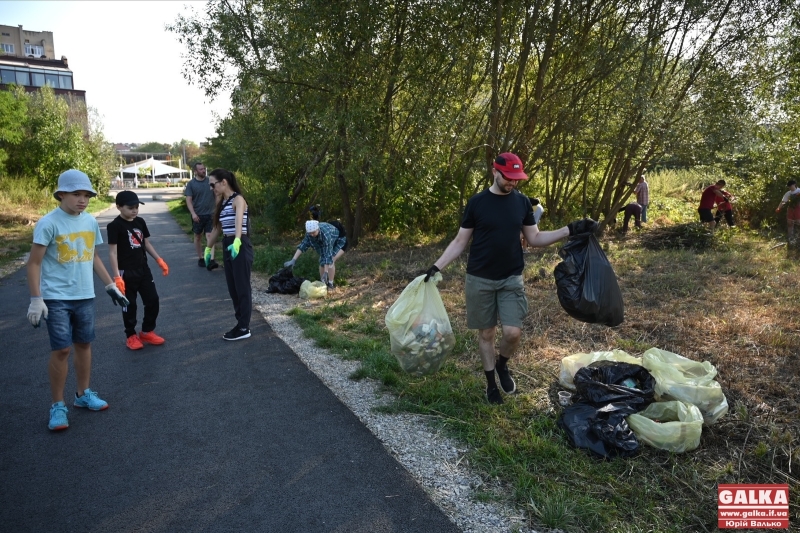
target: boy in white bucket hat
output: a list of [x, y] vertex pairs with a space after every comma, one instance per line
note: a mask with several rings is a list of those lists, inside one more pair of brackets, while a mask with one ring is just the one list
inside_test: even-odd
[[59, 207], [42, 217], [35, 226], [32, 246], [27, 266], [27, 274], [31, 300], [27, 315], [29, 322], [36, 328], [45, 320], [50, 340], [51, 353], [48, 368], [52, 401], [48, 426], [50, 430], [62, 430], [68, 428], [67, 411], [64, 396], [70, 352], [74, 345], [77, 389], [73, 403], [74, 407], [98, 411], [107, 409], [108, 405], [89, 386], [92, 359], [91, 344], [95, 337], [95, 316], [93, 271], [98, 275], [115, 304], [127, 306], [129, 302], [117, 288], [101, 260], [95, 253], [95, 247], [103, 242], [97, 221], [93, 216], [84, 212], [91, 198], [97, 195], [87, 175], [79, 170], [72, 169], [60, 174], [54, 196], [60, 203]]

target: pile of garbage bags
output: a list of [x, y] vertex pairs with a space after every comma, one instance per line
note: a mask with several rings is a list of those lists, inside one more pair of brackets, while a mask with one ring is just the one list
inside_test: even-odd
[[559, 378], [560, 385], [570, 391], [575, 391], [572, 405], [566, 406], [558, 422], [574, 446], [588, 450], [598, 456], [606, 458], [631, 456], [638, 452], [641, 442], [653, 447], [678, 453], [698, 448], [703, 425], [711, 425], [728, 412], [728, 403], [716, 378], [716, 369], [708, 362], [697, 362], [659, 348], [650, 348], [638, 359], [620, 350], [571, 355], [562, 360]]

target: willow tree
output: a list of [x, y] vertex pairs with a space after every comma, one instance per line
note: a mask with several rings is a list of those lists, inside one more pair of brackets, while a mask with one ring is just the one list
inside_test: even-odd
[[481, 12], [469, 2], [419, 2], [408, 0], [389, 4], [364, 1], [346, 2], [234, 2], [208, 3], [204, 14], [179, 19], [172, 28], [187, 47], [186, 77], [201, 82], [212, 98], [225, 83], [233, 83], [235, 108], [222, 124], [220, 142], [239, 145], [228, 152], [240, 155], [240, 167], [282, 186], [289, 204], [302, 206], [323, 197], [329, 212], [338, 208], [355, 243], [366, 228], [409, 226], [441, 218], [464, 194], [455, 181], [459, 142], [468, 130], [476, 143], [480, 140], [471, 123], [470, 109], [463, 103], [474, 98], [482, 73], [470, 73], [476, 63], [469, 55], [479, 48]]
[[187, 48], [186, 75], [213, 96], [225, 83], [234, 87], [234, 109], [222, 123], [216, 144], [243, 170], [268, 182], [276, 200], [274, 208], [299, 215], [307, 203], [324, 201], [327, 215], [340, 214], [355, 243], [366, 230], [407, 231], [413, 227], [437, 230], [452, 227], [468, 197], [489, 183], [492, 158], [504, 150], [519, 153], [533, 177], [523, 188], [544, 197], [548, 214], [561, 218], [581, 209], [593, 217], [612, 217], [632, 192], [628, 184], [663, 153], [696, 130], [702, 101], [713, 97], [712, 75], [740, 70], [749, 45], [766, 38], [788, 1], [726, 0], [722, 2], [663, 0], [600, 0], [588, 3], [566, 0], [500, 0], [476, 4], [467, 0], [329, 1], [238, 0], [208, 3], [204, 12], [179, 19], [172, 27]]

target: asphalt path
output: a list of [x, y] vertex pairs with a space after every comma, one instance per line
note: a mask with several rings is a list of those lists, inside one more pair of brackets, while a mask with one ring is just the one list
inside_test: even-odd
[[[66, 391], [70, 428], [55, 433], [47, 429], [50, 401], [47, 365], [50, 349], [46, 328], [32, 329], [26, 318], [29, 295], [24, 268], [0, 281], [0, 405], [0, 531], [83, 532], [273, 531], [278, 532], [454, 532], [459, 531], [384, 447], [275, 334], [257, 311], [253, 315], [251, 339], [226, 343], [221, 335], [236, 324], [222, 271], [199, 268], [193, 244], [167, 212], [165, 202], [150, 201], [150, 193], [141, 190], [141, 215], [147, 222], [155, 248], [171, 267], [167, 278], [150, 259], [162, 306], [156, 330], [167, 343], [132, 352], [126, 348], [120, 308], [113, 305], [96, 276], [96, 329], [91, 386], [110, 406], [103, 412], [91, 412], [71, 407], [76, 384], [71, 359]], [[118, 214], [114, 208], [97, 216], [105, 238], [105, 226]], [[95, 250], [108, 265], [108, 247], [103, 243]]]

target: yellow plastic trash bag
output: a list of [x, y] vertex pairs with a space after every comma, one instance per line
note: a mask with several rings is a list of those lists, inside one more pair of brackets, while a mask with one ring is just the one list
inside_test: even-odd
[[677, 400], [694, 405], [699, 408], [706, 425], [711, 425], [728, 412], [729, 406], [719, 383], [715, 379], [717, 372], [715, 367], [708, 362], [696, 362], [677, 354], [656, 348], [652, 348], [643, 353], [642, 364], [656, 379], [655, 393], [657, 401]]
[[455, 345], [455, 339], [447, 313], [436, 285], [443, 277], [437, 272], [428, 283], [424, 282], [425, 275], [417, 277], [405, 288], [395, 303], [390, 307], [385, 318], [385, 322], [390, 334], [391, 350], [403, 370], [412, 375], [420, 376], [435, 373], [441, 366]]
[[559, 376], [559, 383], [566, 389], [574, 391], [576, 390], [573, 380], [575, 375], [580, 369], [589, 365], [594, 362], [602, 360], [608, 360], [633, 364], [642, 366], [642, 360], [634, 357], [621, 350], [615, 350], [611, 351], [601, 351], [597, 352], [573, 354], [562, 359]]
[[299, 291], [299, 297], [306, 299], [315, 299], [327, 297], [327, 287], [325, 283], [318, 281], [311, 282], [310, 280], [305, 280], [301, 285]]
[[626, 420], [636, 436], [638, 440], [658, 449], [679, 453], [694, 450], [699, 446], [703, 422], [703, 417], [700, 411], [696, 406], [678, 401], [668, 401], [652, 403], [644, 410], [628, 416]]

